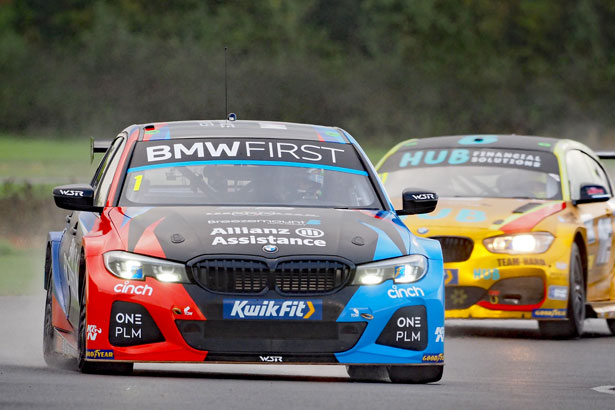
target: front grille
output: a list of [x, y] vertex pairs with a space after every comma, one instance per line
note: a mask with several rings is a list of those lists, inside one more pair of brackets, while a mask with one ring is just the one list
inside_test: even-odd
[[443, 263], [452, 262], [463, 262], [470, 258], [473, 249], [474, 243], [470, 238], [454, 236], [434, 236], [429, 238], [439, 241], [441, 245], [443, 254]]
[[247, 321], [235, 320], [225, 321], [213, 320], [201, 321], [177, 320], [176, 324], [181, 334], [188, 345], [196, 349], [219, 353], [332, 353], [347, 351], [355, 345], [362, 335], [368, 323], [362, 322], [310, 322], [280, 321]]
[[195, 277], [199, 283], [207, 289], [216, 292], [249, 293], [259, 293], [266, 288], [269, 274], [269, 267], [265, 262], [254, 260], [228, 259], [211, 259], [200, 261], [196, 267]]
[[327, 293], [337, 290], [348, 282], [353, 270], [351, 265], [339, 260], [331, 259], [314, 259], [308, 258], [302, 259], [282, 258], [275, 260], [246, 259], [227, 257], [201, 259], [192, 265], [193, 274], [197, 282], [206, 289], [213, 292], [234, 294], [261, 293], [268, 289], [274, 289], [282, 294], [312, 294]]
[[313, 293], [328, 292], [344, 284], [350, 275], [350, 267], [343, 263], [337, 261], [325, 260], [292, 260], [279, 263], [274, 273], [276, 290], [286, 293]]

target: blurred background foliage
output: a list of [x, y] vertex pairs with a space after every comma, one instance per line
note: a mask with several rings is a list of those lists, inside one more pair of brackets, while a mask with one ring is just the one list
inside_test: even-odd
[[612, 139], [615, 119], [611, 109], [615, 104], [615, 2], [611, 0], [188, 0], [175, 2], [155, 0], [0, 0], [0, 133], [28, 135], [91, 135], [108, 138], [134, 122], [224, 118], [224, 46], [228, 46], [229, 109], [241, 118], [304, 122], [343, 126], [363, 144], [391, 144], [404, 138], [446, 134], [483, 133], [538, 134], [584, 140], [594, 147]]

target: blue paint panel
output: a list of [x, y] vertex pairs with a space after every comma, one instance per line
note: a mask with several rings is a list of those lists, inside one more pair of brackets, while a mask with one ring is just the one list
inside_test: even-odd
[[367, 172], [361, 170], [325, 165], [310, 163], [289, 162], [279, 161], [238, 160], [213, 160], [211, 161], [192, 161], [168, 163], [143, 166], [131, 168], [127, 170], [127, 173], [143, 171], [150, 169], [166, 168], [180, 166], [207, 165], [250, 165], [273, 166], [299, 167], [302, 168], [314, 168], [367, 176]]
[[[353, 348], [346, 352], [335, 354], [338, 361], [345, 364], [416, 364], [423, 363], [423, 355], [438, 355], [443, 353], [444, 345], [442, 338], [438, 340], [444, 325], [444, 308], [443, 301], [444, 293], [442, 261], [437, 259], [429, 259], [429, 272], [424, 278], [413, 284], [400, 284], [394, 285], [390, 279], [379, 285], [371, 286], [361, 286], [350, 300], [338, 318], [337, 322], [351, 322], [355, 321], [366, 322], [367, 326], [361, 338]], [[398, 309], [408, 306], [425, 305], [427, 313], [427, 328], [428, 343], [424, 351], [416, 351], [381, 345], [375, 343], [388, 322]], [[374, 317], [370, 320], [366, 320], [356, 313], [368, 312]], [[397, 297], [401, 293], [393, 291], [407, 288], [406, 294], [415, 296]], [[429, 249], [430, 256], [434, 249]], [[417, 292], [418, 287], [421, 291]]]
[[53, 284], [54, 295], [65, 314], [67, 315], [68, 294], [69, 294], [68, 283], [65, 275], [61, 271], [59, 262], [60, 260], [60, 250], [61, 240], [64, 232], [49, 232], [49, 240], [51, 247], [51, 266], [52, 270], [51, 275], [51, 280]]
[[380, 229], [364, 222], [360, 222], [364, 225], [368, 227], [377, 233], [378, 237], [375, 252], [372, 260], [377, 261], [377, 260], [386, 259], [403, 256], [403, 253], [386, 233]]

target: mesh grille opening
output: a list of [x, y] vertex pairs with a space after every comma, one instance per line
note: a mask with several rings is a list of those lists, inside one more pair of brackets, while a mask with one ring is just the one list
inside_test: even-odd
[[345, 285], [348, 281], [352, 273], [352, 267], [344, 262], [328, 259], [293, 259], [267, 262], [253, 259], [217, 258], [200, 260], [193, 265], [193, 273], [196, 280], [201, 286], [210, 291], [221, 293], [260, 293], [268, 289], [273, 289], [283, 294], [314, 294], [331, 292]]
[[473, 249], [474, 243], [472, 239], [464, 237], [450, 236], [434, 236], [429, 239], [434, 239], [439, 241], [441, 245], [443, 254], [443, 263], [452, 262], [462, 262], [469, 259]]

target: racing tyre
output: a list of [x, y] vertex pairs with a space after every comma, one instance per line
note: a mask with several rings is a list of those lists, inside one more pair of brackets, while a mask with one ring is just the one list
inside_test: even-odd
[[78, 344], [78, 352], [77, 367], [80, 372], [84, 373], [119, 374], [128, 374], [132, 372], [133, 368], [133, 363], [105, 363], [86, 361], [86, 305], [86, 297], [85, 280], [87, 273], [86, 273], [80, 287], [80, 312], [79, 321]]
[[43, 354], [45, 362], [50, 366], [55, 367], [60, 367], [65, 368], [70, 367], [71, 359], [55, 350], [56, 342], [56, 331], [53, 325], [53, 310], [52, 306], [53, 282], [50, 277], [48, 288], [46, 294], [43, 333]]
[[538, 321], [540, 331], [543, 337], [553, 339], [563, 339], [578, 338], [582, 335], [585, 316], [585, 290], [581, 257], [577, 244], [573, 242], [571, 253], [570, 265], [569, 294], [567, 312], [567, 319], [558, 321]]
[[390, 366], [388, 370], [390, 380], [395, 383], [422, 384], [436, 382], [442, 379], [444, 365], [422, 365], [420, 366]]
[[387, 372], [387, 368], [384, 366], [367, 366], [351, 365], [346, 367], [347, 372], [350, 378], [357, 381], [379, 381], [386, 380], [388, 376]]
[[611, 332], [611, 333], [615, 335], [615, 319], [607, 319], [606, 321], [609, 328]]

